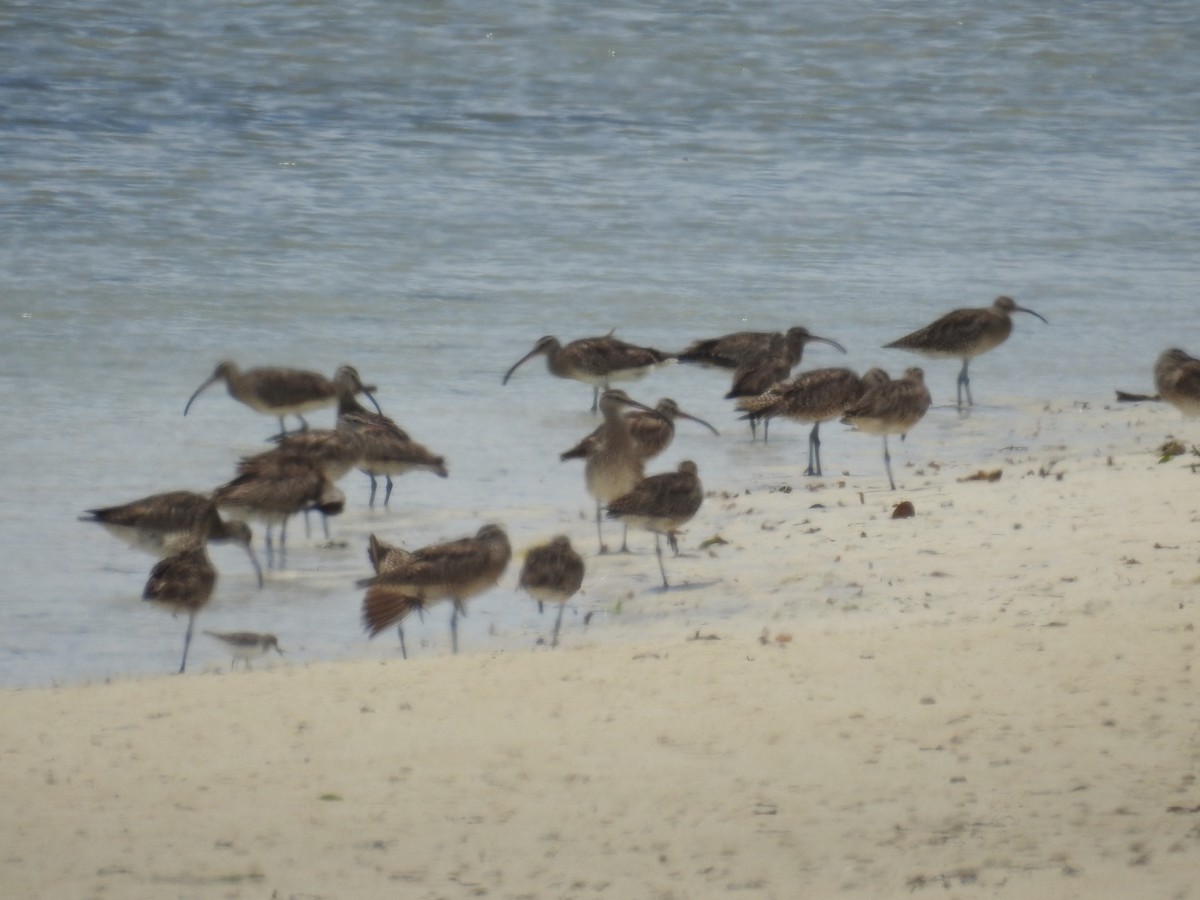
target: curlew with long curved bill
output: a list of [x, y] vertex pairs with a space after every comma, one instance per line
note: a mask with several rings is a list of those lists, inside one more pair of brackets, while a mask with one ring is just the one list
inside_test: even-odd
[[230, 670], [232, 672], [238, 660], [242, 660], [245, 670], [251, 670], [250, 660], [261, 657], [272, 649], [282, 656], [284, 652], [279, 645], [276, 635], [270, 634], [261, 634], [253, 632], [224, 632], [204, 631], [205, 634], [223, 643], [232, 655]]
[[532, 350], [515, 363], [504, 375], [501, 384], [506, 384], [516, 369], [534, 356], [545, 355], [549, 372], [556, 377], [573, 379], [591, 385], [594, 392], [592, 411], [597, 412], [600, 392], [609, 388], [612, 382], [637, 380], [659, 367], [674, 361], [674, 355], [652, 348], [635, 345], [619, 340], [610, 333], [603, 336], [579, 339], [563, 345], [554, 336], [544, 336], [537, 341]]
[[[585, 464], [585, 481], [588, 491], [596, 499], [596, 523], [600, 554], [608, 551], [603, 541], [601, 526], [601, 509], [604, 504], [630, 491], [644, 476], [644, 458], [633, 440], [628, 419], [622, 414], [625, 408], [631, 407], [661, 418], [666, 418], [655, 410], [629, 398], [623, 390], [609, 389], [601, 395], [599, 407], [604, 419]], [[627, 535], [623, 540], [621, 551], [627, 552]]]
[[357, 401], [349, 373], [345, 373], [342, 368], [338, 373], [346, 378], [339, 386], [337, 430], [355, 433], [362, 447], [357, 467], [369, 477], [371, 485], [369, 506], [373, 508], [377, 489], [377, 478], [383, 476], [386, 485], [383, 506], [388, 506], [393, 488], [392, 476], [399, 476], [415, 470], [425, 470], [444, 478], [448, 476], [445, 459], [411, 438], [407, 432], [380, 411], [370, 412]]
[[153, 495], [120, 505], [88, 510], [81, 520], [100, 524], [107, 531], [135, 548], [160, 558], [176, 554], [195, 537], [214, 543], [234, 543], [244, 548], [255, 570], [259, 587], [264, 584], [261, 567], [252, 547], [252, 533], [245, 521], [222, 519], [212, 496], [189, 491], [173, 491]]
[[143, 599], [167, 608], [174, 614], [187, 613], [188, 623], [179, 673], [184, 673], [196, 615], [209, 602], [215, 585], [217, 573], [207, 553], [205, 540], [194, 535], [179, 552], [161, 560], [153, 567], [143, 592]]
[[726, 400], [762, 394], [789, 377], [793, 368], [800, 363], [805, 345], [814, 342], [826, 343], [845, 353], [845, 348], [836, 341], [810, 334], [806, 329], [793, 329], [786, 335], [773, 335], [765, 350], [750, 354], [735, 368], [730, 391], [725, 396]]
[[821, 476], [819, 427], [824, 422], [840, 417], [861, 398], [869, 388], [891, 380], [881, 369], [872, 369], [863, 377], [847, 368], [825, 368], [807, 371], [759, 396], [742, 398], [737, 406], [746, 412], [740, 418], [750, 421], [753, 430], [757, 422], [763, 422], [765, 443], [767, 441], [769, 424], [773, 418], [780, 417], [803, 423], [812, 423], [808, 444], [808, 465], [804, 474], [808, 476]]
[[712, 367], [736, 369], [751, 359], [760, 356], [768, 351], [777, 337], [783, 338], [791, 369], [800, 364], [805, 344], [814, 340], [830, 344], [845, 352], [841, 345], [831, 340], [814, 336], [804, 327], [794, 326], [785, 333], [748, 331], [732, 333], [721, 337], [694, 341], [676, 357], [679, 361]]
[[[707, 428], [715, 435], [719, 435], [719, 431], [706, 421], [683, 411], [673, 399], [663, 398], [657, 402], [652, 413], [634, 409], [624, 414], [633, 442], [645, 462], [662, 453], [672, 442], [675, 435], [675, 422], [681, 418], [696, 422]], [[560, 454], [560, 460], [587, 459], [602, 438], [601, 434], [604, 427], [602, 424], [572, 448]]]
[[902, 440], [909, 430], [923, 418], [931, 403], [931, 396], [925, 385], [923, 370], [917, 367], [908, 368], [901, 379], [887, 381], [866, 392], [859, 401], [846, 411], [841, 419], [842, 423], [856, 426], [861, 432], [882, 435], [884, 459], [891, 489], [896, 489], [891, 469], [887, 438], [889, 434], [900, 434]]
[[674, 554], [679, 555], [676, 531], [692, 519], [702, 504], [704, 495], [696, 464], [688, 459], [680, 462], [676, 472], [663, 473], [642, 479], [631, 491], [611, 501], [607, 507], [607, 515], [611, 518], [620, 519], [629, 525], [655, 533], [655, 547], [665, 590], [669, 587], [661, 550], [660, 535], [665, 535]]
[[511, 557], [511, 548], [507, 535], [499, 525], [489, 524], [479, 529], [476, 536], [421, 548], [397, 560], [396, 567], [357, 582], [357, 586], [368, 588], [362, 606], [362, 622], [371, 637], [394, 624], [398, 626], [402, 655], [407, 658], [402, 622], [413, 611], [422, 612], [429, 604], [449, 599], [453, 604], [450, 626], [453, 652], [458, 653], [457, 621], [460, 614], [465, 615], [465, 601], [493, 587], [503, 574]]
[[973, 405], [968, 372], [969, 363], [974, 358], [998, 346], [1008, 338], [1012, 330], [1011, 313], [1026, 312], [1046, 322], [1044, 317], [1030, 309], [1019, 306], [1010, 296], [999, 296], [990, 307], [958, 309], [946, 314], [927, 326], [883, 346], [906, 350], [934, 359], [954, 358], [963, 360], [957, 383], [957, 406], [962, 407], [962, 396], [965, 390], [968, 406]]
[[[281, 367], [264, 367], [242, 370], [232, 361], [227, 360], [219, 363], [213, 373], [189, 398], [184, 410], [185, 417], [196, 398], [210, 385], [223, 380], [230, 396], [259, 413], [277, 416], [281, 434], [286, 434], [285, 416], [292, 415], [299, 419], [302, 431], [309, 428], [303, 414], [332, 406], [338, 400], [338, 389], [334, 382], [317, 372]], [[369, 389], [360, 385], [360, 389], [369, 394]]]
[[563, 614], [566, 604], [578, 591], [582, 585], [585, 569], [583, 560], [571, 545], [568, 537], [560, 534], [547, 543], [535, 546], [528, 551], [518, 581], [518, 587], [524, 589], [537, 603], [540, 614], [545, 602], [555, 603], [559, 606], [550, 647], [557, 647]]
[[264, 522], [266, 530], [265, 542], [269, 568], [274, 562], [273, 527], [279, 526], [279, 569], [284, 566], [286, 559], [286, 528], [288, 519], [294, 514], [313, 509], [325, 516], [340, 514], [344, 510], [345, 494], [332, 484], [319, 466], [301, 459], [293, 458], [271, 466], [246, 471], [214, 491], [213, 498], [217, 506], [233, 517], [244, 520], [255, 519]]
[[1161, 354], [1155, 364], [1154, 373], [1155, 386], [1161, 397], [1181, 411], [1185, 416], [1194, 417], [1200, 416], [1200, 360], [1191, 356], [1181, 349], [1173, 348], [1165, 351]]

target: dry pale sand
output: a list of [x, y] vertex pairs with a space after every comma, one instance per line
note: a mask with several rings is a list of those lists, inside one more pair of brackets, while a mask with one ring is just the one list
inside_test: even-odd
[[[924, 463], [895, 447], [900, 492], [879, 492], [880, 472], [711, 497], [684, 542], [688, 555], [668, 563], [682, 588], [655, 594], [653, 557], [614, 558], [578, 604], [597, 612], [588, 631], [569, 618], [560, 649], [470, 653], [265, 669], [1, 693], [4, 815], [0, 833], [0, 892], [7, 897], [235, 898], [448, 897], [546, 898], [853, 897], [1200, 897], [1200, 696], [1194, 671], [1200, 551], [1200, 479], [1190, 454], [1159, 464], [1151, 447], [1184, 422], [1165, 406], [1046, 411], [1042, 428], [1079, 414], [1094, 417], [1098, 441], [997, 454], [1000, 481], [962, 481], [973, 469]], [[892, 504], [912, 500], [917, 517], [893, 521]], [[716, 532], [727, 542], [699, 552], [700, 540]]]

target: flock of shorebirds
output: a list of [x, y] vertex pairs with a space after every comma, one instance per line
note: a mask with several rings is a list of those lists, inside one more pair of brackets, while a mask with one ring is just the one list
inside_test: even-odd
[[[503, 384], [527, 360], [542, 354], [551, 374], [590, 384], [601, 425], [560, 456], [562, 460], [583, 459], [586, 487], [595, 500], [599, 553], [606, 553], [601, 524], [603, 515], [652, 533], [664, 590], [669, 587], [660, 538], [678, 555], [676, 534], [700, 509], [705, 495], [695, 461], [684, 460], [675, 471], [645, 476], [645, 465], [673, 441], [676, 420], [689, 419], [717, 433], [714, 427], [665, 398], [652, 408], [611, 387], [612, 382], [637, 380], [661, 365], [677, 361], [732, 371], [731, 398], [755, 435], [761, 423], [765, 442], [771, 420], [780, 417], [810, 425], [807, 475], [821, 475], [819, 425], [835, 419], [882, 438], [885, 469], [894, 491], [887, 436], [904, 435], [922, 419], [931, 403], [922, 368], [908, 368], [899, 380], [876, 368], [861, 375], [847, 368], [816, 368], [791, 376], [809, 342], [823, 343], [845, 352], [839, 343], [796, 326], [783, 333], [747, 331], [694, 342], [677, 354], [623, 342], [611, 334], [564, 343], [545, 336], [503, 376]], [[384, 507], [390, 502], [393, 477], [418, 469], [447, 477], [446, 461], [417, 442], [384, 413], [354, 367], [342, 366], [331, 380], [315, 372], [280, 368], [241, 369], [223, 361], [186, 403], [184, 415], [204, 389], [222, 380], [232, 398], [280, 421], [274, 448], [241, 459], [234, 478], [207, 494], [176, 490], [118, 506], [89, 510], [86, 517], [157, 558], [142, 597], [189, 617], [179, 672], [184, 672], [196, 615], [210, 600], [217, 576], [206, 549], [208, 541], [237, 543], [246, 549], [262, 587], [262, 570], [251, 544], [250, 519], [264, 524], [268, 565], [285, 565], [287, 520], [314, 510], [324, 518], [343, 511], [345, 496], [335, 483], [355, 467], [371, 477], [370, 505], [374, 506], [378, 477], [385, 478]], [[473, 536], [407, 551], [370, 535], [367, 556], [376, 573], [356, 583], [365, 590], [361, 621], [371, 637], [395, 624], [405, 658], [404, 621], [442, 599], [452, 602], [450, 625], [453, 651], [457, 652], [457, 622], [468, 600], [495, 586], [509, 565], [513, 550], [502, 527], [487, 523]], [[973, 405], [968, 369], [971, 360], [1008, 339], [1015, 311], [1043, 317], [1002, 295], [987, 307], [956, 310], [885, 346], [963, 362], [957, 378], [957, 405]], [[538, 602], [559, 605], [550, 645], [557, 646], [564, 606], [582, 586], [586, 565], [565, 535], [527, 551], [517, 585]], [[1154, 370], [1160, 397], [1192, 416], [1200, 416], [1200, 361], [1174, 348], [1163, 353]], [[283, 652], [273, 634], [208, 632], [245, 663], [268, 650]], [[334, 429], [309, 429], [303, 415], [337, 403]], [[284, 416], [298, 417], [301, 430], [287, 432]], [[357, 396], [365, 395], [375, 408], [364, 408]]]

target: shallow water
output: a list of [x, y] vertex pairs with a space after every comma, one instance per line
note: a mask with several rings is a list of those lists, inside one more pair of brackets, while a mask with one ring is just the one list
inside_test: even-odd
[[[1153, 357], [1172, 344], [1200, 353], [1198, 134], [1200, 19], [1192, 3], [1076, 4], [1049, 12], [1037, 4], [840, 4], [825, 10], [778, 2], [702, 4], [683, 15], [636, 3], [612, 10], [582, 3], [432, 3], [413, 10], [376, 2], [110, 4], [79, 1], [69, 12], [20, 2], [0, 10], [0, 231], [4, 445], [6, 588], [0, 615], [0, 685], [172, 671], [184, 625], [138, 600], [151, 562], [76, 519], [82, 510], [176, 488], [208, 489], [230, 477], [237, 455], [257, 448], [273, 425], [212, 388], [183, 419], [183, 403], [221, 358], [326, 371], [349, 361], [377, 386], [384, 409], [450, 462], [450, 479], [414, 474], [398, 481], [390, 514], [366, 511], [366, 477], [347, 477], [348, 511], [332, 527], [346, 548], [321, 551], [294, 523], [291, 567], [258, 593], [237, 550], [215, 551], [222, 582], [199, 627], [276, 631], [292, 660], [394, 652], [364, 639], [356, 619], [367, 531], [413, 546], [473, 532], [484, 519], [505, 521], [518, 548], [563, 527], [590, 549], [590, 504], [578, 469], [555, 458], [591, 427], [589, 388], [553, 379], [533, 360], [502, 387], [501, 374], [546, 332], [568, 339], [617, 329], [625, 339], [676, 350], [695, 337], [802, 324], [847, 346], [847, 357], [816, 344], [803, 365], [882, 365], [895, 373], [915, 358], [879, 347], [950, 309], [1009, 293], [1050, 320], [1019, 315], [1012, 339], [971, 367], [979, 408], [969, 420], [935, 409], [919, 434], [931, 456], [980, 459], [1031, 429], [1027, 415], [1044, 401], [1107, 403], [1114, 388], [1149, 391]], [[713, 490], [775, 481], [804, 455], [804, 430], [780, 427], [770, 446], [750, 445], [723, 398], [727, 378], [678, 365], [632, 388], [644, 401], [668, 396], [722, 428], [721, 439], [684, 430], [659, 467], [692, 455]], [[515, 569], [472, 617], [463, 641], [490, 647], [539, 624], [513, 589]], [[832, 434], [825, 445], [839, 469], [863, 472], [879, 466], [877, 445]], [[955, 363], [924, 363], [936, 403], [953, 399]], [[197, 640], [193, 666], [221, 660], [219, 647]]]

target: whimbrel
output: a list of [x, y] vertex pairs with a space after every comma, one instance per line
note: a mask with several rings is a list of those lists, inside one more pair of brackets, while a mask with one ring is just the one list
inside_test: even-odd
[[325, 516], [339, 514], [344, 510], [345, 494], [332, 484], [319, 466], [300, 459], [290, 459], [273, 466], [247, 471], [214, 490], [213, 498], [217, 505], [229, 515], [239, 519], [259, 519], [267, 526], [265, 540], [269, 568], [273, 563], [272, 526], [279, 526], [280, 569], [285, 564], [287, 520], [294, 514], [313, 508]]
[[603, 336], [579, 339], [563, 345], [554, 336], [544, 336], [537, 341], [532, 350], [514, 364], [504, 375], [502, 383], [506, 384], [514, 371], [526, 361], [539, 354], [546, 355], [548, 371], [557, 377], [574, 379], [593, 386], [594, 393], [592, 411], [597, 411], [601, 389], [609, 389], [611, 382], [638, 380], [656, 368], [674, 361], [674, 355], [656, 349], [634, 345], [617, 339], [610, 334]]
[[664, 589], [669, 587], [664, 565], [659, 537], [665, 535], [673, 552], [678, 556], [677, 529], [691, 520], [703, 503], [703, 491], [696, 464], [688, 459], [680, 463], [676, 472], [664, 473], [644, 478], [632, 490], [608, 503], [607, 510], [608, 517], [620, 519], [628, 524], [654, 533], [656, 549]]
[[580, 590], [585, 570], [583, 560], [572, 547], [568, 537], [560, 534], [547, 543], [535, 546], [527, 552], [517, 585], [537, 601], [540, 613], [544, 602], [556, 603], [559, 607], [550, 647], [557, 647], [565, 604]]
[[793, 368], [800, 363], [806, 344], [814, 342], [826, 343], [845, 353], [845, 348], [834, 340], [813, 335], [803, 328], [790, 330], [787, 335], [773, 335], [764, 350], [748, 354], [734, 370], [731, 389], [725, 396], [726, 399], [759, 395], [788, 378]]
[[1010, 296], [999, 296], [990, 307], [958, 309], [946, 314], [929, 325], [883, 346], [907, 350], [935, 359], [952, 358], [962, 359], [962, 366], [957, 381], [957, 405], [962, 408], [962, 395], [965, 389], [968, 406], [973, 405], [968, 373], [969, 362], [975, 357], [996, 347], [1008, 338], [1012, 330], [1011, 313], [1016, 312], [1027, 312], [1046, 322], [1044, 317], [1030, 309], [1019, 306]]
[[805, 345], [812, 340], [828, 343], [845, 352], [841, 345], [827, 339], [815, 337], [804, 327], [794, 326], [784, 333], [745, 331], [733, 333], [717, 338], [696, 340], [677, 356], [679, 361], [735, 370], [749, 359], [767, 351], [777, 336], [784, 338], [792, 369], [800, 363]]
[[[633, 407], [661, 417], [656, 411], [630, 398], [624, 391], [611, 389], [605, 391], [600, 398], [599, 408], [604, 418], [594, 445], [585, 462], [585, 481], [589, 492], [596, 500], [596, 523], [600, 554], [608, 551], [603, 542], [601, 527], [601, 506], [630, 490], [644, 477], [644, 459], [632, 439], [629, 424], [622, 412], [624, 407]], [[623, 539], [622, 552], [627, 551], [627, 541]]]
[[764, 443], [767, 439], [769, 424], [774, 417], [782, 417], [805, 423], [813, 423], [809, 436], [808, 465], [804, 475], [821, 476], [819, 427], [821, 423], [840, 417], [863, 396], [869, 384], [875, 385], [889, 381], [887, 374], [877, 369], [862, 377], [847, 368], [823, 368], [800, 373], [792, 380], [756, 397], [743, 397], [737, 405], [747, 413], [740, 418], [749, 420], [752, 426], [761, 421], [764, 427]]
[[261, 567], [252, 547], [252, 536], [249, 526], [243, 521], [222, 519], [212, 496], [189, 491], [173, 491], [153, 495], [121, 505], [92, 509], [80, 520], [99, 523], [110, 533], [136, 548], [160, 558], [178, 553], [195, 535], [211, 542], [237, 544], [245, 549], [255, 570], [259, 586], [263, 584]]
[[161, 560], [153, 567], [143, 592], [143, 599], [156, 603], [176, 613], [184, 612], [188, 614], [188, 623], [179, 673], [184, 672], [196, 614], [209, 602], [215, 585], [217, 573], [208, 556], [205, 541], [198, 536], [193, 536], [180, 551]]
[[357, 433], [361, 448], [361, 456], [356, 466], [369, 477], [371, 485], [369, 506], [373, 507], [377, 489], [377, 476], [385, 478], [384, 507], [388, 505], [393, 488], [392, 476], [399, 476], [415, 470], [427, 470], [443, 478], [448, 476], [444, 457], [437, 455], [415, 440], [389, 417], [366, 409], [356, 400], [352, 379], [340, 368], [339, 376], [345, 374], [345, 379], [339, 385], [337, 430]]
[[892, 491], [896, 489], [891, 469], [887, 438], [889, 434], [899, 434], [903, 437], [925, 414], [931, 403], [931, 396], [925, 385], [923, 369], [912, 367], [907, 369], [901, 379], [888, 381], [867, 391], [857, 403], [845, 412], [841, 422], [853, 425], [865, 433], [882, 435], [885, 466]]
[[[660, 454], [672, 443], [675, 433], [675, 421], [681, 418], [696, 422], [707, 428], [715, 435], [719, 435], [719, 431], [706, 421], [683, 411], [673, 399], [663, 398], [658, 401], [652, 413], [634, 409], [624, 414], [633, 442], [645, 462]], [[571, 449], [560, 454], [560, 460], [586, 459], [600, 441], [604, 425], [601, 425]]]
[[363, 624], [371, 637], [394, 624], [398, 625], [402, 653], [406, 659], [403, 630], [403, 619], [414, 610], [421, 612], [429, 604], [442, 600], [452, 600], [453, 608], [450, 624], [453, 652], [457, 653], [457, 619], [465, 610], [466, 601], [495, 585], [505, 570], [511, 557], [511, 548], [507, 535], [499, 525], [489, 524], [479, 529], [476, 536], [428, 546], [414, 551], [394, 568], [358, 582], [357, 586], [367, 588], [362, 610]]
[[206, 634], [223, 643], [232, 655], [230, 671], [234, 669], [238, 660], [242, 661], [246, 670], [251, 668], [250, 661], [263, 655], [273, 649], [280, 655], [284, 655], [275, 635], [250, 632], [223, 632], [205, 631]]
[[226, 360], [218, 364], [212, 375], [194, 392], [185, 405], [184, 416], [188, 414], [190, 407], [199, 394], [218, 381], [224, 380], [230, 396], [258, 412], [278, 417], [281, 434], [286, 432], [284, 421], [285, 415], [293, 415], [299, 419], [303, 431], [309, 428], [303, 414], [331, 406], [336, 402], [338, 394], [334, 382], [317, 372], [281, 367], [265, 367], [242, 370], [234, 362]]
[[1172, 404], [1188, 417], [1200, 417], [1200, 361], [1177, 347], [1165, 351], [1159, 356], [1154, 369], [1155, 386], [1162, 399]]

